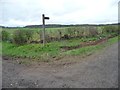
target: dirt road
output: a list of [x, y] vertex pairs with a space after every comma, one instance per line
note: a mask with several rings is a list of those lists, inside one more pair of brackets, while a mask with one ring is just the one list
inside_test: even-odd
[[2, 76], [3, 80], [3, 85], [2, 85], [4, 88], [9, 87], [26, 88], [30, 87], [29, 88], [35, 87], [36, 88], [117, 88], [118, 86], [118, 44], [116, 43], [106, 48], [98, 53], [96, 53], [92, 55], [82, 59], [78, 57], [73, 58], [75, 57], [63, 58], [66, 59], [73, 59], [71, 60], [77, 59], [80, 61], [77, 63], [66, 65], [65, 64], [59, 65], [60, 64], [54, 65], [47, 65], [47, 64], [31, 66], [26, 66], [21, 64], [17, 64], [14, 60], [3, 60], [3, 72]]

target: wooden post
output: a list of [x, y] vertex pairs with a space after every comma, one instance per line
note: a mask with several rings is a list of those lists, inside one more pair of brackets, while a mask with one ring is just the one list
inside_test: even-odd
[[49, 19], [49, 17], [45, 17], [45, 15], [43, 13], [42, 15], [43, 27], [43, 36], [42, 34], [43, 40], [43, 46], [44, 46], [46, 42], [45, 37], [45, 19]]
[[43, 26], [43, 47], [45, 44], [45, 18], [44, 20], [45, 15], [43, 14], [42, 14]]

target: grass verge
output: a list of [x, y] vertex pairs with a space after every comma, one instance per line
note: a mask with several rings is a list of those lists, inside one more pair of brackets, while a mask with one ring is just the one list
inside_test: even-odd
[[98, 50], [100, 50], [105, 47], [117, 42], [118, 42], [118, 37], [115, 37], [108, 40], [108, 41], [102, 44], [97, 45], [93, 46], [82, 47], [82, 48], [71, 50], [63, 53], [66, 55], [80, 55], [85, 56], [93, 53]]
[[[53, 60], [53, 58], [69, 55], [83, 55], [85, 56], [90, 54], [98, 50], [100, 50], [104, 47], [114, 43], [118, 41], [118, 37], [114, 37], [114, 38], [109, 39], [106, 43], [94, 46], [89, 46], [76, 49], [63, 52], [61, 52], [60, 47], [61, 45], [65, 45], [61, 43], [63, 42], [57, 42], [47, 43], [43, 48], [42, 44], [30, 44], [21, 46], [17, 46], [17, 45], [5, 42], [2, 42], [2, 52], [3, 56], [14, 57], [21, 58], [25, 58], [41, 61], [47, 62]], [[67, 41], [67, 45], [73, 46], [74, 45], [78, 44], [78, 41], [80, 42], [82, 41], [78, 39], [78, 40], [73, 40], [75, 39]]]

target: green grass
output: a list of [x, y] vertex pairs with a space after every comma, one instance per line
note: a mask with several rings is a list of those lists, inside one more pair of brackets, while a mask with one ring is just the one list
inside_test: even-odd
[[56, 44], [46, 44], [44, 48], [42, 45], [43, 44], [31, 44], [20, 46], [16, 46], [16, 45], [4, 42], [5, 43], [1, 43], [3, 44], [2, 49], [3, 47], [2, 53], [3, 51], [3, 55], [11, 56], [16, 57], [18, 57], [27, 58], [25, 57], [30, 58], [38, 58], [36, 59], [43, 57], [43, 55], [48, 55], [53, 56], [58, 54], [59, 50], [59, 48], [54, 45]]
[[[5, 56], [15, 57], [26, 58], [31, 58], [37, 60], [47, 61], [53, 57], [59, 57], [61, 55], [65, 56], [66, 55], [88, 55], [94, 52], [103, 48], [104, 47], [114, 43], [118, 41], [118, 37], [114, 37], [114, 38], [109, 39], [107, 43], [100, 45], [93, 46], [89, 46], [81, 48], [70, 50], [65, 52], [61, 52], [60, 47], [60, 46], [64, 45], [63, 46], [65, 45], [62, 43], [66, 41], [64, 41], [58, 42], [57, 41], [55, 42], [47, 43], [43, 48], [43, 45], [41, 44], [30, 44], [21, 46], [17, 46], [17, 45], [5, 42], [2, 43], [2, 54]], [[67, 42], [66, 40], [67, 45], [71, 45], [71, 46], [75, 45], [79, 43], [79, 45], [82, 39], [71, 39], [73, 40], [68, 40]], [[93, 39], [92, 37], [91, 40]], [[0, 44], [1, 46], [1, 42]]]
[[108, 42], [107, 42], [103, 44], [92, 46], [83, 47], [78, 49], [71, 50], [66, 52], [64, 52], [64, 54], [69, 55], [85, 55], [83, 56], [88, 55], [98, 50], [100, 50], [104, 47], [108, 46], [118, 41], [118, 37], [114, 37], [114, 38], [109, 39]]
[[75, 46], [80, 45], [81, 42], [85, 42], [98, 40], [98, 38], [96, 37], [92, 37], [90, 38], [83, 38], [79, 39], [81, 38], [76, 38], [68, 40], [64, 40], [60, 43], [58, 44], [61, 46]]

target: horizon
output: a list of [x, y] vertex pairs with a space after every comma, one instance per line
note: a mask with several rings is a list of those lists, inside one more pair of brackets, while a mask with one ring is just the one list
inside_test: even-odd
[[[70, 26], [74, 25], [73, 26], [78, 25], [82, 26], [80, 25], [99, 25], [97, 26], [102, 25], [112, 25], [119, 24], [119, 22], [116, 23], [112, 23], [108, 24], [110, 23], [106, 24], [46, 24], [46, 26], [49, 25], [62, 25], [60, 26], [65, 25], [69, 25], [67, 26], [72, 25]], [[42, 24], [38, 25], [31, 25], [19, 26], [6, 26], [0, 25], [0, 27], [13, 28], [20, 27], [24, 27], [29, 26], [27, 27], [32, 26], [42, 26]]]

